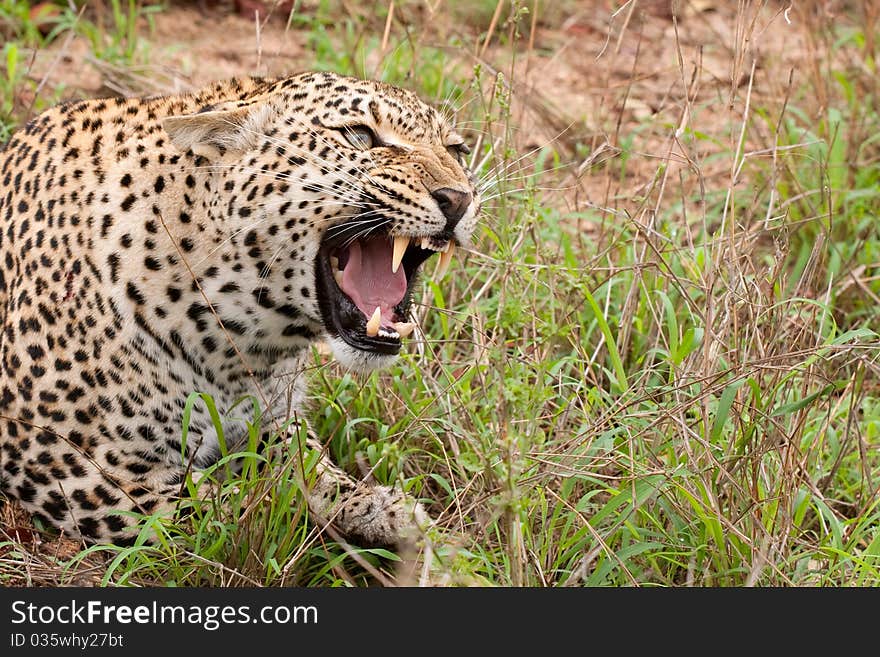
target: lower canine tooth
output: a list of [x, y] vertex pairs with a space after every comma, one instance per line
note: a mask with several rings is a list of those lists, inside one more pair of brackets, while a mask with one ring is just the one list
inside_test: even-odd
[[406, 322], [398, 322], [393, 325], [400, 337], [405, 338], [411, 335], [416, 325], [414, 323]]
[[371, 337], [374, 337], [378, 334], [381, 322], [381, 308], [377, 306], [372, 316], [366, 324], [366, 334]]
[[452, 260], [455, 250], [455, 246], [454, 242], [450, 241], [445, 251], [441, 252], [437, 270], [435, 277], [438, 281], [443, 278], [447, 271]]
[[335, 281], [340, 288], [342, 287], [343, 276], [343, 272], [337, 269], [333, 273]]

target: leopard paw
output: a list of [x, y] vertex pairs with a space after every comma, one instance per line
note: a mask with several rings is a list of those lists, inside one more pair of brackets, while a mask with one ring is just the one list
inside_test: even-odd
[[360, 486], [355, 490], [340, 496], [335, 506], [333, 522], [349, 540], [359, 545], [370, 547], [385, 546], [399, 546], [415, 539], [430, 523], [430, 518], [419, 503], [398, 489], [385, 486]]

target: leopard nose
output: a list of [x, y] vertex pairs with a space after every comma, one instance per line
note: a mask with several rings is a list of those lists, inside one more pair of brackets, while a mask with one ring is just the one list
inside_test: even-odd
[[432, 193], [432, 197], [436, 200], [441, 211], [447, 220], [446, 229], [453, 230], [464, 214], [471, 202], [472, 198], [470, 193], [457, 190], [450, 188], [441, 188], [436, 190]]

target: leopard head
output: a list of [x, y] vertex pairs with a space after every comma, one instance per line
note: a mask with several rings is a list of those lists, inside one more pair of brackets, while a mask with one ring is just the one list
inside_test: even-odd
[[[265, 340], [279, 344], [288, 339], [321, 335], [329, 342], [338, 361], [354, 369], [372, 369], [388, 365], [400, 352], [403, 340], [413, 332], [410, 314], [413, 290], [421, 270], [433, 255], [440, 259], [439, 270], [446, 270], [457, 247], [469, 244], [480, 209], [480, 197], [464, 161], [468, 146], [443, 115], [408, 91], [379, 82], [343, 77], [329, 73], [309, 73], [271, 81], [248, 95], [164, 119], [163, 126], [179, 149], [207, 162], [215, 177], [205, 183], [204, 204], [212, 220], [230, 234], [245, 235], [237, 256], [248, 262], [241, 271], [242, 291], [264, 290], [264, 303], [248, 303], [249, 321], [258, 323]], [[278, 307], [287, 308], [287, 318], [279, 318]], [[290, 326], [303, 328], [300, 337]]]

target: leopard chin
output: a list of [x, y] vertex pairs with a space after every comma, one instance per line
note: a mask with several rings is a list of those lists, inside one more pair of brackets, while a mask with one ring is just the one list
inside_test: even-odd
[[326, 340], [332, 351], [334, 357], [345, 369], [365, 373], [390, 367], [397, 360], [398, 355], [386, 355], [353, 347], [342, 339], [338, 337], [330, 337]]

